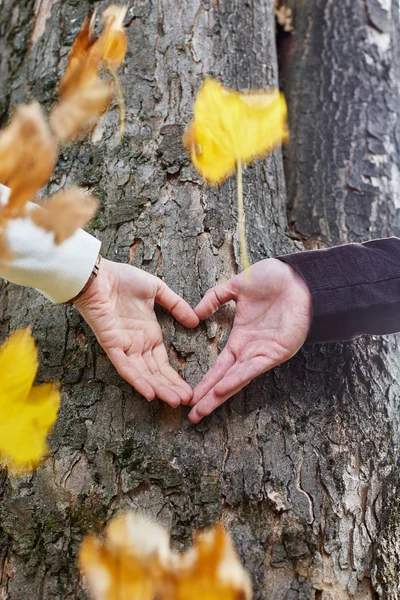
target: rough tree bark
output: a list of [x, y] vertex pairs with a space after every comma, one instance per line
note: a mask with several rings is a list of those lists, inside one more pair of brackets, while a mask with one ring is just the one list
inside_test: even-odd
[[[98, 530], [118, 510], [131, 506], [152, 514], [168, 527], [178, 548], [189, 543], [192, 530], [221, 519], [231, 531], [253, 579], [256, 599], [291, 600], [397, 599], [399, 586], [398, 553], [400, 501], [396, 458], [399, 430], [398, 338], [362, 338], [352, 343], [305, 347], [292, 361], [259, 378], [199, 426], [190, 426], [184, 410], [173, 410], [157, 401], [149, 405], [119, 378], [74, 308], [53, 307], [37, 293], [2, 282], [1, 338], [30, 322], [40, 347], [40, 380], [61, 379], [64, 388], [60, 417], [51, 438], [51, 455], [34, 476], [15, 481], [0, 473], [0, 599], [5, 600], [87, 598], [76, 570], [76, 554], [83, 535], [90, 529]], [[121, 77], [127, 104], [127, 131], [120, 146], [117, 142], [117, 110], [107, 116], [102, 139], [96, 143], [82, 142], [62, 151], [50, 191], [70, 182], [88, 186], [100, 197], [103, 205], [90, 230], [102, 239], [104, 256], [151, 270], [194, 305], [208, 288], [234, 274], [239, 265], [233, 180], [214, 190], [203, 185], [190, 166], [181, 144], [181, 132], [191, 116], [193, 98], [203, 78], [209, 74], [221, 78], [225, 84], [241, 88], [270, 86], [278, 83], [272, 0], [132, 0], [128, 13], [129, 51]], [[397, 4], [375, 0], [297, 0], [292, 55], [283, 74], [291, 111], [292, 138], [286, 160], [290, 211], [288, 228], [282, 155], [278, 152], [244, 172], [248, 236], [253, 261], [305, 247], [363, 240], [399, 231], [398, 204], [399, 173], [396, 155], [399, 148], [398, 107], [399, 30]], [[106, 2], [5, 0], [0, 5], [0, 118], [5, 122], [13, 104], [35, 98], [50, 106], [72, 42], [85, 14], [95, 6], [101, 11]], [[197, 383], [227, 339], [231, 310], [227, 308], [193, 332], [184, 330], [160, 311], [172, 363], [193, 384]]]

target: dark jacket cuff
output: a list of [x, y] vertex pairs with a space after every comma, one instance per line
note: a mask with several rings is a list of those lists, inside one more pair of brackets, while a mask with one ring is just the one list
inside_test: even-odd
[[309, 333], [306, 341], [310, 343], [329, 341], [348, 340], [363, 334], [386, 334], [400, 331], [400, 238], [389, 238], [358, 244], [350, 244], [327, 249], [303, 252], [277, 257], [296, 269], [308, 285], [312, 298], [312, 321]]

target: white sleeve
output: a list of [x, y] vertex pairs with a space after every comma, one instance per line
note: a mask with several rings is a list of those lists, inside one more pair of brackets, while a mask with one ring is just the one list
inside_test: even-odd
[[[0, 258], [0, 276], [14, 283], [36, 288], [54, 303], [61, 303], [69, 301], [80, 292], [88, 280], [95, 264], [100, 250], [101, 242], [81, 229], [68, 239], [59, 245], [54, 244], [54, 234], [36, 226], [27, 215], [22, 218], [10, 219], [4, 232], [8, 247], [12, 253], [12, 259], [8, 261]], [[34, 210], [39, 208], [35, 205], [31, 205]]]

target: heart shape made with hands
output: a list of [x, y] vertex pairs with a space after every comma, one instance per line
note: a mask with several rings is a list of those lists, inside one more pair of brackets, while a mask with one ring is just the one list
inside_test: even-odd
[[[254, 264], [247, 270], [208, 291], [194, 310], [160, 279], [133, 266], [116, 263], [103, 259], [99, 275], [85, 293], [75, 303], [119, 373], [149, 401], [157, 397], [174, 407], [184, 404], [192, 407], [188, 418], [195, 424], [244, 387], [256, 376], [291, 358], [305, 342], [311, 321], [311, 295], [303, 278], [288, 264], [278, 259], [267, 259]], [[158, 303], [185, 327], [193, 328], [232, 299], [237, 305], [231, 332], [226, 345], [213, 366], [193, 390], [170, 365], [161, 330], [154, 311], [154, 304]]]

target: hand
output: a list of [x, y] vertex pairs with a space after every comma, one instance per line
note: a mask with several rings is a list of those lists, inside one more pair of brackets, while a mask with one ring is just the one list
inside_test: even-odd
[[194, 390], [189, 419], [195, 424], [244, 387], [256, 376], [291, 358], [304, 343], [311, 323], [311, 295], [304, 280], [291, 266], [276, 259], [268, 259], [256, 263], [242, 273], [208, 291], [195, 310], [200, 319], [206, 319], [225, 303], [231, 300], [236, 301], [236, 312], [232, 330], [226, 346], [213, 366]]
[[156, 396], [175, 407], [189, 402], [193, 395], [192, 389], [170, 365], [162, 337], [162, 332], [154, 312], [155, 301], [173, 314], [175, 318], [186, 327], [195, 327], [200, 321], [190, 306], [158, 278], [135, 267], [117, 263], [102, 259], [98, 276], [83, 295], [75, 303], [79, 311], [94, 332], [98, 341], [103, 348], [121, 376], [132, 385], [146, 398], [151, 402]]

